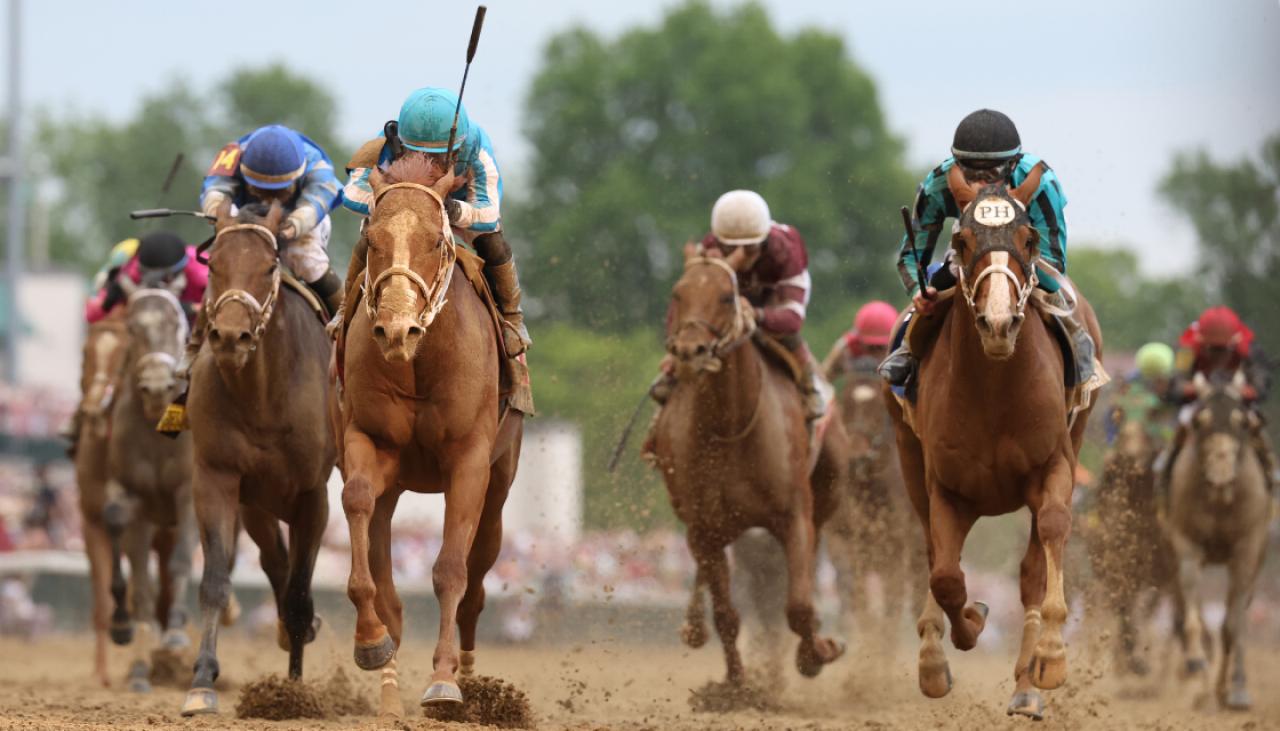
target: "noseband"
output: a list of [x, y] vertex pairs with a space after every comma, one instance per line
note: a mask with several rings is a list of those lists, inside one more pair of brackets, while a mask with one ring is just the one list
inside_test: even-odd
[[[189, 328], [186, 315], [177, 296], [170, 289], [152, 288], [142, 288], [131, 293], [128, 298], [128, 305], [132, 308], [137, 302], [147, 299], [159, 299], [172, 309], [176, 317], [177, 327], [177, 343], [179, 348], [186, 343], [189, 333]], [[157, 350], [148, 352], [139, 357], [135, 364], [135, 368], [140, 371], [153, 365], [161, 365], [173, 371], [177, 364], [177, 357], [169, 352]]]
[[[989, 254], [1002, 252], [1008, 254], [1021, 268], [1025, 282], [1020, 283], [1016, 272], [1005, 264], [990, 263], [979, 272], [975, 279], [973, 267], [958, 267], [961, 292], [970, 309], [976, 312], [975, 301], [979, 287], [986, 278], [997, 274], [1008, 278], [1017, 294], [1014, 312], [1015, 317], [1023, 316], [1027, 302], [1038, 285], [1038, 277], [1034, 261], [1028, 262], [1014, 246], [1002, 243], [995, 243], [975, 251], [973, 260], [975, 264]], [[1025, 207], [1017, 199], [1010, 199], [1012, 205], [1016, 205], [1025, 218]], [[968, 204], [963, 213], [967, 214], [979, 200], [975, 199]]]
[[[687, 319], [680, 322], [676, 330], [677, 334], [689, 327], [698, 327], [705, 330], [714, 338], [710, 350], [710, 358], [717, 363], [746, 339], [755, 329], [755, 318], [742, 307], [737, 274], [726, 260], [720, 258], [703, 256], [689, 259], [685, 265], [686, 271], [695, 265], [710, 264], [723, 270], [729, 277], [732, 285], [734, 309], [733, 322], [728, 330], [722, 333], [711, 323], [701, 319]], [[673, 342], [673, 337], [668, 337], [668, 350]]]
[[430, 285], [409, 266], [397, 264], [389, 267], [370, 280], [370, 272], [366, 262], [364, 282], [362, 286], [367, 315], [371, 323], [376, 320], [382, 285], [394, 276], [404, 276], [422, 294], [424, 301], [423, 309], [416, 316], [417, 323], [425, 330], [447, 303], [447, 295], [457, 257], [456, 247], [443, 199], [439, 193], [425, 185], [409, 182], [399, 182], [381, 189], [375, 196], [375, 204], [391, 190], [400, 189], [411, 189], [426, 193], [433, 199], [440, 209], [442, 224], [441, 239], [436, 246], [444, 248]]
[[[224, 292], [207, 308], [207, 322], [212, 323], [225, 305], [231, 302], [238, 302], [249, 311], [252, 325], [250, 352], [255, 350], [263, 332], [270, 320], [277, 302], [281, 279], [281, 274], [278, 264], [272, 272], [271, 288], [265, 300], [260, 303], [250, 292], [240, 289], [231, 289]], [[272, 249], [274, 255], [278, 255], [279, 250], [276, 236], [271, 230], [264, 226], [252, 223], [241, 223], [228, 226], [218, 231], [213, 240], [212, 246], [216, 246], [219, 239], [230, 231], [252, 231], [261, 235]]]

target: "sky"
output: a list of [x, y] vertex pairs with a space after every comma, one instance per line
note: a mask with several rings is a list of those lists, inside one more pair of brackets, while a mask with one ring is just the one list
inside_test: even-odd
[[[1044, 158], [1060, 174], [1070, 202], [1066, 210], [1071, 242], [1134, 247], [1148, 273], [1183, 273], [1195, 267], [1193, 232], [1183, 219], [1160, 200], [1155, 189], [1175, 152], [1203, 147], [1222, 161], [1255, 154], [1265, 136], [1280, 129], [1280, 0], [1074, 0], [1069, 3], [1009, 2], [770, 0], [763, 3], [784, 33], [813, 25], [842, 36], [852, 57], [875, 77], [889, 126], [907, 142], [909, 162], [923, 171], [946, 156], [955, 124], [980, 106], [1000, 109], [1016, 120], [1026, 149]], [[206, 88], [235, 68], [279, 61], [323, 81], [338, 97], [339, 132], [353, 143], [372, 136], [395, 114], [408, 91], [423, 85], [454, 86], [461, 75], [474, 5], [464, 3], [312, 0], [302, 3], [226, 0], [210, 3], [140, 0], [106, 3], [95, 0], [25, 0], [23, 85], [26, 106], [55, 112], [99, 112], [120, 120], [132, 114], [140, 97], [179, 77]], [[637, 24], [655, 24], [672, 1], [542, 0], [490, 0], [485, 29], [465, 93], [469, 113], [491, 133], [510, 190], [518, 190], [529, 149], [521, 134], [520, 107], [547, 38], [577, 24], [612, 36]]]

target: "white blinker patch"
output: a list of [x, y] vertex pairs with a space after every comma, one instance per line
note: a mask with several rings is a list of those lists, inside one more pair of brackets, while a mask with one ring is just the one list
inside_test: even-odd
[[1013, 204], [1002, 198], [991, 197], [980, 200], [975, 204], [974, 217], [975, 221], [982, 225], [989, 227], [999, 227], [1012, 223], [1015, 218], [1015, 210]]

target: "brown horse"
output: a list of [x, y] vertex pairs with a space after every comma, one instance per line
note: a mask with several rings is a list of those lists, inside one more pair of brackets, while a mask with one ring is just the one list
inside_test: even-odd
[[79, 435], [74, 461], [86, 554], [89, 562], [93, 609], [92, 613], [95, 638], [94, 673], [103, 686], [110, 686], [107, 662], [107, 637], [112, 606], [111, 583], [111, 544], [103, 514], [107, 503], [106, 480], [110, 414], [129, 345], [128, 330], [124, 323], [124, 308], [119, 308], [106, 318], [89, 327], [83, 350], [81, 386], [82, 397], [78, 407]]
[[[421, 699], [422, 706], [462, 702], [456, 672], [470, 673], [474, 663], [476, 623], [485, 601], [483, 578], [496, 560], [502, 544], [502, 509], [518, 464], [523, 418], [518, 411], [501, 408], [499, 396], [500, 348], [493, 318], [481, 295], [463, 273], [442, 202], [453, 181], [428, 159], [408, 157], [370, 176], [376, 204], [365, 227], [368, 245], [363, 292], [364, 306], [355, 310], [345, 337], [345, 380], [341, 413], [344, 476], [343, 505], [350, 527], [352, 559], [348, 593], [356, 609], [355, 661], [363, 669], [385, 668], [380, 711], [387, 715], [402, 715], [394, 658], [403, 632], [402, 606], [393, 582], [391, 559], [391, 519], [402, 492], [443, 493], [445, 502], [443, 542], [433, 570], [433, 585], [441, 611], [431, 682]], [[455, 639], [455, 621], [462, 637]]]
[[[879, 641], [878, 653], [892, 652], [904, 611], [911, 602], [917, 616], [921, 610], [920, 595], [909, 590], [926, 568], [925, 553], [917, 535], [897, 455], [893, 424], [879, 394], [879, 377], [872, 366], [868, 371], [850, 374], [839, 393], [840, 412], [851, 443], [851, 459], [843, 497], [826, 530], [828, 552], [836, 569], [844, 632], [851, 633], [860, 617], [867, 622], [863, 635]], [[866, 579], [873, 573], [879, 578], [883, 609], [877, 617], [870, 614]]]
[[1182, 630], [1186, 675], [1207, 677], [1203, 619], [1201, 615], [1200, 576], [1203, 564], [1226, 564], [1229, 580], [1226, 615], [1222, 627], [1222, 654], [1216, 689], [1218, 703], [1231, 710], [1246, 710], [1251, 707], [1244, 666], [1245, 617], [1265, 554], [1272, 509], [1264, 468], [1251, 444], [1250, 433], [1259, 417], [1244, 403], [1241, 393], [1247, 381], [1239, 371], [1230, 383], [1208, 383], [1201, 374], [1195, 377], [1199, 400], [1189, 408], [1188, 438], [1174, 462], [1170, 482], [1169, 532], [1178, 566], [1178, 600], [1185, 617]]
[[[188, 619], [186, 605], [196, 531], [191, 490], [192, 453], [189, 435], [171, 439], [157, 432], [154, 427], [179, 388], [175, 368], [188, 334], [188, 320], [176, 295], [168, 289], [146, 287], [129, 291], [126, 321], [131, 342], [120, 391], [112, 412], [107, 469], [107, 499], [104, 514], [112, 548], [111, 590], [115, 600], [111, 637], [119, 644], [133, 643], [135, 654], [129, 670], [129, 689], [141, 692], [150, 690], [149, 649], [155, 625], [163, 632], [162, 648], [176, 654], [190, 645], [185, 629]], [[147, 562], [153, 550], [157, 553], [160, 567], [158, 587], [153, 584]], [[131, 566], [126, 603], [126, 583], [120, 557], [127, 550]]]
[[1129, 417], [1122, 407], [1112, 407], [1107, 416], [1117, 428], [1115, 441], [1105, 456], [1102, 477], [1095, 494], [1087, 536], [1087, 544], [1094, 581], [1094, 590], [1100, 593], [1100, 602], [1119, 623], [1115, 649], [1119, 667], [1136, 675], [1146, 675], [1150, 669], [1148, 661], [1138, 653], [1140, 626], [1149, 620], [1164, 592], [1172, 588], [1173, 564], [1156, 497], [1153, 462], [1158, 451], [1153, 437], [1141, 419]]
[[[986, 623], [987, 606], [969, 602], [959, 559], [964, 540], [978, 517], [1007, 514], [1028, 507], [1032, 517], [1028, 548], [1021, 564], [1021, 598], [1026, 611], [1021, 646], [1015, 669], [1016, 688], [1008, 712], [1041, 718], [1044, 702], [1037, 690], [1061, 687], [1067, 676], [1067, 661], [1062, 632], [1067, 613], [1063, 581], [1065, 547], [1070, 528], [1074, 471], [1087, 417], [1087, 409], [1071, 421], [1064, 391], [1065, 359], [1044, 317], [1026, 317], [1025, 309], [1037, 283], [1038, 238], [1025, 209], [1037, 189], [1044, 168], [1038, 166], [1016, 190], [1001, 184], [984, 186], [964, 180], [958, 166], [951, 169], [950, 189], [962, 211], [952, 243], [960, 276], [959, 295], [950, 299], [949, 313], [937, 313], [937, 340], [921, 354], [917, 406], [905, 409], [885, 387], [885, 399], [896, 422], [899, 453], [907, 489], [927, 536], [930, 592], [916, 628], [920, 634], [919, 685], [926, 696], [939, 698], [949, 692], [953, 681], [941, 643], [946, 619], [950, 619], [952, 644], [961, 651], [973, 648]], [[1076, 314], [1101, 351], [1100, 333], [1090, 306], [1080, 298]]]
[[700, 592], [709, 589], [715, 626], [724, 647], [729, 684], [743, 684], [746, 675], [736, 643], [740, 620], [730, 598], [730, 578], [725, 548], [749, 527], [764, 527], [783, 545], [788, 571], [786, 614], [789, 626], [800, 638], [796, 661], [801, 674], [812, 677], [845, 651], [841, 643], [820, 636], [812, 598], [818, 532], [831, 513], [847, 462], [847, 440], [838, 418], [831, 418], [815, 460], [812, 454], [801, 398], [791, 375], [774, 365], [750, 339], [755, 326], [750, 307], [739, 297], [736, 271], [724, 258], [703, 256], [692, 245], [685, 250], [685, 271], [673, 290], [666, 349], [677, 359], [678, 383], [655, 425], [655, 462], [665, 481], [674, 511], [687, 527], [687, 541], [697, 566], [693, 600], [682, 636], [694, 648], [705, 642], [707, 636]]
[[[259, 547], [263, 569], [273, 589], [278, 614], [277, 643], [289, 653], [288, 670], [290, 678], [302, 677], [304, 644], [313, 639], [318, 625], [311, 594], [312, 572], [329, 512], [325, 486], [335, 461], [335, 447], [327, 419], [330, 394], [327, 369], [331, 347], [323, 325], [302, 295], [281, 283], [277, 234], [284, 211], [275, 203], [266, 211], [253, 207], [232, 218], [228, 204], [218, 212], [215, 237], [210, 252], [210, 280], [206, 294], [207, 338], [193, 365], [187, 410], [195, 449], [194, 498], [205, 562], [199, 597], [202, 610], [202, 638], [193, 681], [182, 711], [183, 715], [217, 712], [217, 696], [212, 685], [220, 672], [215, 650], [219, 616], [231, 599], [230, 571], [234, 562], [239, 520]], [[290, 526], [287, 548], [281, 531], [280, 520]]]

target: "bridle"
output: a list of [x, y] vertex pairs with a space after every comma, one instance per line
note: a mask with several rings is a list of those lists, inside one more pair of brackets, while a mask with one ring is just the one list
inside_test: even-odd
[[730, 278], [733, 295], [734, 316], [730, 327], [723, 333], [708, 321], [698, 318], [682, 320], [677, 326], [675, 331], [667, 340], [669, 352], [674, 344], [674, 335], [690, 327], [697, 327], [706, 331], [714, 338], [709, 351], [713, 371], [718, 371], [721, 366], [722, 358], [730, 353], [740, 345], [754, 332], [756, 325], [754, 316], [742, 305], [737, 274], [729, 263], [722, 258], [699, 256], [688, 259], [685, 264], [685, 271], [697, 265], [711, 264], [723, 270]]
[[[177, 331], [175, 339], [179, 348], [186, 343], [189, 333], [189, 327], [186, 315], [177, 296], [169, 289], [147, 287], [135, 290], [128, 296], [128, 304], [131, 309], [137, 302], [148, 299], [159, 299], [172, 309], [176, 317]], [[140, 356], [134, 365], [138, 372], [155, 365], [160, 365], [171, 371], [176, 368], [178, 360], [175, 354], [159, 350], [147, 352]]]
[[[241, 289], [230, 289], [224, 292], [210, 305], [206, 308], [208, 324], [214, 322], [221, 309], [228, 303], [237, 302], [244, 306], [249, 312], [252, 325], [251, 335], [250, 352], [255, 350], [262, 335], [272, 316], [278, 297], [281, 280], [280, 269], [278, 263], [273, 270], [270, 290], [266, 298], [261, 303], [248, 291]], [[252, 231], [262, 236], [271, 248], [274, 255], [278, 255], [279, 249], [276, 235], [267, 227], [254, 223], [238, 223], [221, 228], [214, 237], [211, 245], [216, 247], [218, 240], [227, 233], [237, 231]]]
[[[976, 311], [975, 301], [978, 289], [986, 278], [995, 275], [1000, 275], [1008, 278], [1017, 294], [1014, 312], [1016, 318], [1023, 318], [1027, 303], [1039, 283], [1034, 258], [1029, 262], [1014, 246], [1002, 243], [995, 243], [977, 250], [972, 256], [975, 264], [990, 253], [1005, 252], [1020, 266], [1025, 282], [1020, 282], [1015, 271], [1005, 264], [990, 263], [973, 277], [972, 267], [957, 266], [961, 293], [971, 310]], [[1010, 201], [1025, 215], [1025, 206], [1018, 200], [1011, 197], [1003, 200]], [[977, 197], [965, 207], [962, 213], [962, 220], [977, 202]], [[1009, 225], [1015, 225], [1021, 222], [1016, 218]]]
[[433, 275], [430, 283], [408, 266], [396, 264], [385, 269], [371, 280], [366, 260], [365, 275], [362, 287], [367, 316], [372, 323], [377, 317], [381, 288], [392, 277], [403, 276], [420, 291], [424, 299], [423, 309], [416, 315], [417, 323], [425, 330], [447, 303], [447, 295], [457, 257], [456, 246], [442, 196], [427, 185], [409, 182], [398, 182], [382, 188], [375, 196], [375, 205], [390, 191], [398, 189], [411, 189], [425, 193], [432, 198], [439, 207], [442, 218], [442, 233], [437, 246], [443, 249], [437, 268]]

